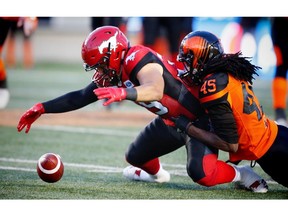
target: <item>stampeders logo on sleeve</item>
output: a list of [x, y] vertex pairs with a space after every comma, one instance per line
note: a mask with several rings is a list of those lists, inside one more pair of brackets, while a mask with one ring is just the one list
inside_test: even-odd
[[132, 53], [128, 56], [127, 57], [125, 60], [126, 66], [129, 60], [131, 61], [134, 61], [135, 59], [136, 53], [140, 50], [138, 50]]

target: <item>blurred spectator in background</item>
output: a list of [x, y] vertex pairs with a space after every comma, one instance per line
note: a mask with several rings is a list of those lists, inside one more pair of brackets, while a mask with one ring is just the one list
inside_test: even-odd
[[125, 35], [126, 29], [127, 18], [123, 17], [92, 17], [91, 20], [91, 29], [92, 31], [97, 28], [103, 26], [107, 25], [114, 26], [118, 27]]
[[241, 17], [240, 21], [240, 25], [242, 28], [242, 33], [238, 51], [239, 50], [240, 50], [246, 55], [256, 58], [257, 52], [256, 32], [256, 29], [257, 25], [261, 19], [261, 17]]
[[243, 30], [243, 34], [247, 32], [248, 32], [254, 35], [255, 34], [255, 30], [258, 23], [261, 18], [262, 17], [241, 17], [240, 24], [242, 26]]
[[271, 19], [271, 35], [274, 47], [274, 51], [276, 56], [276, 69], [274, 77], [272, 81], [272, 90], [273, 108], [275, 112], [275, 119], [278, 123], [288, 127], [287, 121], [286, 110], [287, 85], [287, 80], [288, 58], [288, 30], [287, 32], [288, 24], [288, 17], [275, 17]]
[[[16, 66], [16, 52], [15, 54], [16, 40], [17, 34], [20, 33], [23, 38], [23, 45], [22, 43], [23, 49], [23, 64], [24, 68], [29, 69], [33, 67], [34, 65], [33, 51], [32, 44], [31, 40], [32, 34], [28, 35], [24, 33], [24, 29], [22, 25], [21, 28], [17, 27], [17, 23], [15, 22], [10, 26], [10, 31], [6, 40], [7, 52], [6, 56], [6, 60], [5, 62], [7, 66], [12, 68]], [[37, 28], [38, 24], [38, 20], [35, 16], [35, 18], [29, 20], [32, 22], [28, 25], [33, 25], [35, 29]]]
[[35, 18], [29, 17], [0, 17], [0, 109], [2, 109], [6, 107], [8, 103], [10, 98], [10, 94], [8, 90], [7, 79], [7, 75], [3, 59], [2, 58], [2, 52], [4, 44], [10, 29], [13, 25], [17, 25], [17, 27], [22, 27], [23, 25], [23, 28], [25, 35], [30, 35], [35, 30], [37, 26], [33, 25]]
[[[241, 50], [243, 54], [254, 58], [257, 52], [257, 44], [255, 36], [256, 34], [256, 28], [261, 18], [262, 17], [239, 17], [237, 22], [233, 21], [226, 25], [230, 27], [229, 28], [225, 30], [227, 35], [231, 38], [228, 38], [230, 42], [226, 48], [227, 52], [235, 53]], [[225, 40], [223, 36], [221, 40]], [[234, 33], [230, 32], [233, 31]]]
[[192, 17], [143, 17], [143, 32], [144, 42], [143, 40], [144, 45], [167, 57], [169, 59], [175, 62], [178, 67], [181, 68], [184, 66], [176, 61], [180, 42], [185, 35], [192, 31]]

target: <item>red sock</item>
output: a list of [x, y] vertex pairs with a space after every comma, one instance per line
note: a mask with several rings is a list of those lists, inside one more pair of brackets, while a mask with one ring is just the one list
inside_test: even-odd
[[159, 158], [154, 158], [156, 159], [153, 159], [140, 166], [137, 166], [148, 173], [152, 175], [154, 175], [159, 171], [160, 167], [160, 163]]
[[232, 182], [235, 176], [235, 170], [232, 166], [228, 164], [223, 161], [217, 160], [217, 155], [213, 154], [209, 154], [204, 157], [203, 160], [204, 171], [206, 176], [197, 182], [198, 183], [205, 186], [214, 186], [218, 184], [228, 183]]

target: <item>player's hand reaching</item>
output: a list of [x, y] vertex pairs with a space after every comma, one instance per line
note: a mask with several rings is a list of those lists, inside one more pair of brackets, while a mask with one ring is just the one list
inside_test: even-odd
[[103, 104], [104, 106], [108, 106], [110, 104], [114, 102], [119, 102], [125, 99], [126, 99], [127, 93], [126, 89], [124, 88], [106, 87], [108, 88], [98, 88], [93, 91], [94, 93], [98, 98], [99, 99], [107, 99]]
[[175, 125], [179, 131], [187, 133], [187, 131], [191, 125], [192, 125], [198, 128], [208, 131], [213, 131], [213, 129], [210, 123], [209, 117], [205, 115], [201, 116], [197, 119], [192, 121], [190, 120], [186, 117], [182, 115], [180, 115], [180, 116], [176, 118], [172, 118], [173, 122], [174, 120]]
[[38, 103], [36, 104], [24, 113], [21, 117], [17, 127], [18, 131], [19, 132], [23, 130], [26, 127], [25, 133], [28, 133], [31, 127], [32, 123], [38, 119], [44, 112], [45, 114], [45, 110], [42, 104], [40, 103]]
[[174, 120], [175, 125], [177, 128], [178, 129], [182, 132], [186, 133], [187, 130], [190, 125], [192, 125], [192, 123], [187, 117], [180, 115], [182, 116], [180, 116], [176, 118], [172, 118], [173, 122]]

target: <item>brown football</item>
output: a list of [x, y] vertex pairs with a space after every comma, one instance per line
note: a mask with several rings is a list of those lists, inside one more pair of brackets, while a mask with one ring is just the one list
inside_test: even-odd
[[39, 158], [37, 165], [37, 172], [39, 177], [44, 181], [49, 183], [53, 183], [58, 181], [62, 178], [64, 171], [64, 166], [60, 156], [58, 154], [52, 153], [46, 153]]

